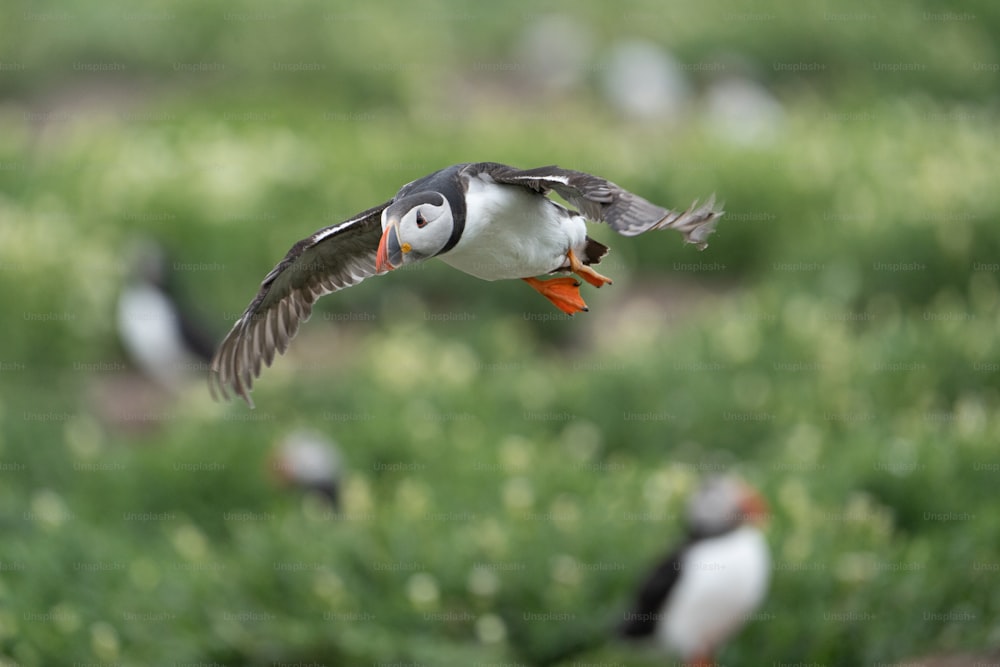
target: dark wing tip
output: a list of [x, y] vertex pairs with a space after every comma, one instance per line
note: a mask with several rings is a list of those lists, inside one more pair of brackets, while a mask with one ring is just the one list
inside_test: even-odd
[[[211, 371], [209, 377], [209, 391], [214, 401], [229, 401], [233, 398], [226, 389], [226, 385], [221, 378], [218, 371]], [[241, 397], [248, 405], [250, 409], [255, 409], [255, 405], [249, 394], [251, 389], [244, 389], [234, 383], [234, 390], [235, 394]]]
[[608, 212], [607, 221], [618, 233], [627, 236], [635, 236], [656, 229], [673, 229], [682, 233], [686, 242], [694, 244], [700, 249], [707, 247], [707, 238], [715, 229], [718, 220], [725, 212], [715, 204], [715, 195], [710, 196], [701, 206], [696, 200], [688, 209], [679, 212], [664, 209], [630, 193], [624, 192], [618, 201]]
[[[300, 324], [309, 319], [312, 311], [312, 304], [319, 295], [308, 284], [301, 288], [295, 289], [280, 300], [261, 310], [261, 303], [267, 292], [263, 292], [251, 305], [224, 340], [211, 364], [209, 378], [209, 387], [213, 397], [220, 396], [225, 400], [230, 400], [230, 390], [245, 401], [251, 409], [255, 407], [250, 395], [255, 379], [260, 377], [263, 368], [271, 366], [276, 354], [283, 354], [298, 331]], [[265, 290], [271, 286], [265, 281]]]
[[702, 204], [698, 205], [697, 200], [685, 211], [678, 214], [670, 213], [654, 227], [658, 229], [667, 228], [678, 230], [684, 235], [685, 241], [695, 245], [700, 251], [707, 247], [707, 239], [715, 230], [715, 226], [724, 213], [721, 202], [717, 206], [714, 193]]
[[[251, 409], [256, 408], [249, 394], [252, 389], [252, 378], [239, 364], [240, 350], [245, 349], [247, 332], [244, 323], [250, 311], [235, 325], [221, 345], [211, 363], [208, 380], [210, 393], [214, 401], [230, 401], [233, 397], [230, 392], [244, 399]], [[259, 377], [259, 365], [255, 370], [255, 376]]]

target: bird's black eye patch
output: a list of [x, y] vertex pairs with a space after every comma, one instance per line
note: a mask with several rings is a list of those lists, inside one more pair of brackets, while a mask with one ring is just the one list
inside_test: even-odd
[[416, 215], [416, 223], [418, 228], [423, 228], [427, 224], [427, 220], [423, 217], [422, 213], [418, 211]]

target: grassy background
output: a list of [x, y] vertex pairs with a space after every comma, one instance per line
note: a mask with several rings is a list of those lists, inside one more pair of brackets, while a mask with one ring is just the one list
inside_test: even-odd
[[[939, 2], [815, 4], [792, 9], [774, 0], [675, 6], [657, 2], [448, 3], [205, 3], [12, 3], [0, 17], [0, 308], [9, 322], [0, 331], [0, 653], [5, 663], [436, 665], [661, 664], [652, 652], [599, 640], [625, 609], [633, 586], [679, 533], [677, 513], [701, 474], [735, 469], [756, 484], [772, 502], [773, 586], [766, 605], [721, 656], [725, 664], [877, 665], [925, 652], [995, 646], [1000, 640], [1000, 514], [994, 512], [998, 457], [1000, 191], [995, 187], [1000, 9], [985, 1], [943, 11]], [[114, 302], [127, 269], [124, 253], [137, 233], [160, 237], [173, 252], [179, 285], [220, 337], [252, 297], [261, 278], [297, 239], [390, 197], [401, 184], [448, 164], [477, 159], [529, 166], [554, 163], [598, 173], [656, 202], [677, 206], [716, 191], [729, 211], [703, 254], [672, 233], [628, 240], [593, 229], [614, 251], [603, 265], [616, 284], [599, 292], [583, 288], [592, 312], [567, 321], [520, 283], [482, 283], [438, 263], [372, 280], [327, 300], [255, 392], [258, 409], [212, 404], [202, 383], [158, 411], [133, 417], [154, 427], [141, 436], [113, 430], [92, 410], [94, 388], [130, 371], [113, 329]], [[684, 68], [693, 98], [681, 117], [669, 122], [625, 120], [600, 93], [611, 47], [635, 37], [668, 47]], [[349, 470], [342, 518], [267, 481], [267, 452], [280, 435], [305, 425], [340, 441]], [[739, 73], [760, 81], [783, 103], [783, 118], [769, 140], [735, 143], [705, 112], [704, 93], [719, 77]], [[587, 33], [588, 55], [576, 85], [557, 91], [538, 84], [520, 44], [526, 27], [547, 13], [569, 16]]]

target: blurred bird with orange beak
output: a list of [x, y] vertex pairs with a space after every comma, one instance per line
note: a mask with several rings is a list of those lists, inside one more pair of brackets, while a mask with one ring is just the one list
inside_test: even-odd
[[626, 614], [619, 630], [620, 636], [631, 639], [652, 638], [663, 649], [681, 658], [689, 667], [710, 667], [719, 648], [741, 628], [765, 598], [771, 571], [770, 551], [759, 526], [768, 516], [767, 504], [758, 492], [741, 480], [729, 475], [708, 478], [690, 499], [686, 515], [686, 534], [683, 542], [656, 566], [638, 590], [632, 611]]

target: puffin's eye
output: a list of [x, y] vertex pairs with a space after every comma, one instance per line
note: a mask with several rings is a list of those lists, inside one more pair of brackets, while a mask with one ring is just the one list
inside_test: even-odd
[[427, 221], [419, 210], [416, 215], [416, 223], [418, 228], [423, 228], [427, 223]]

